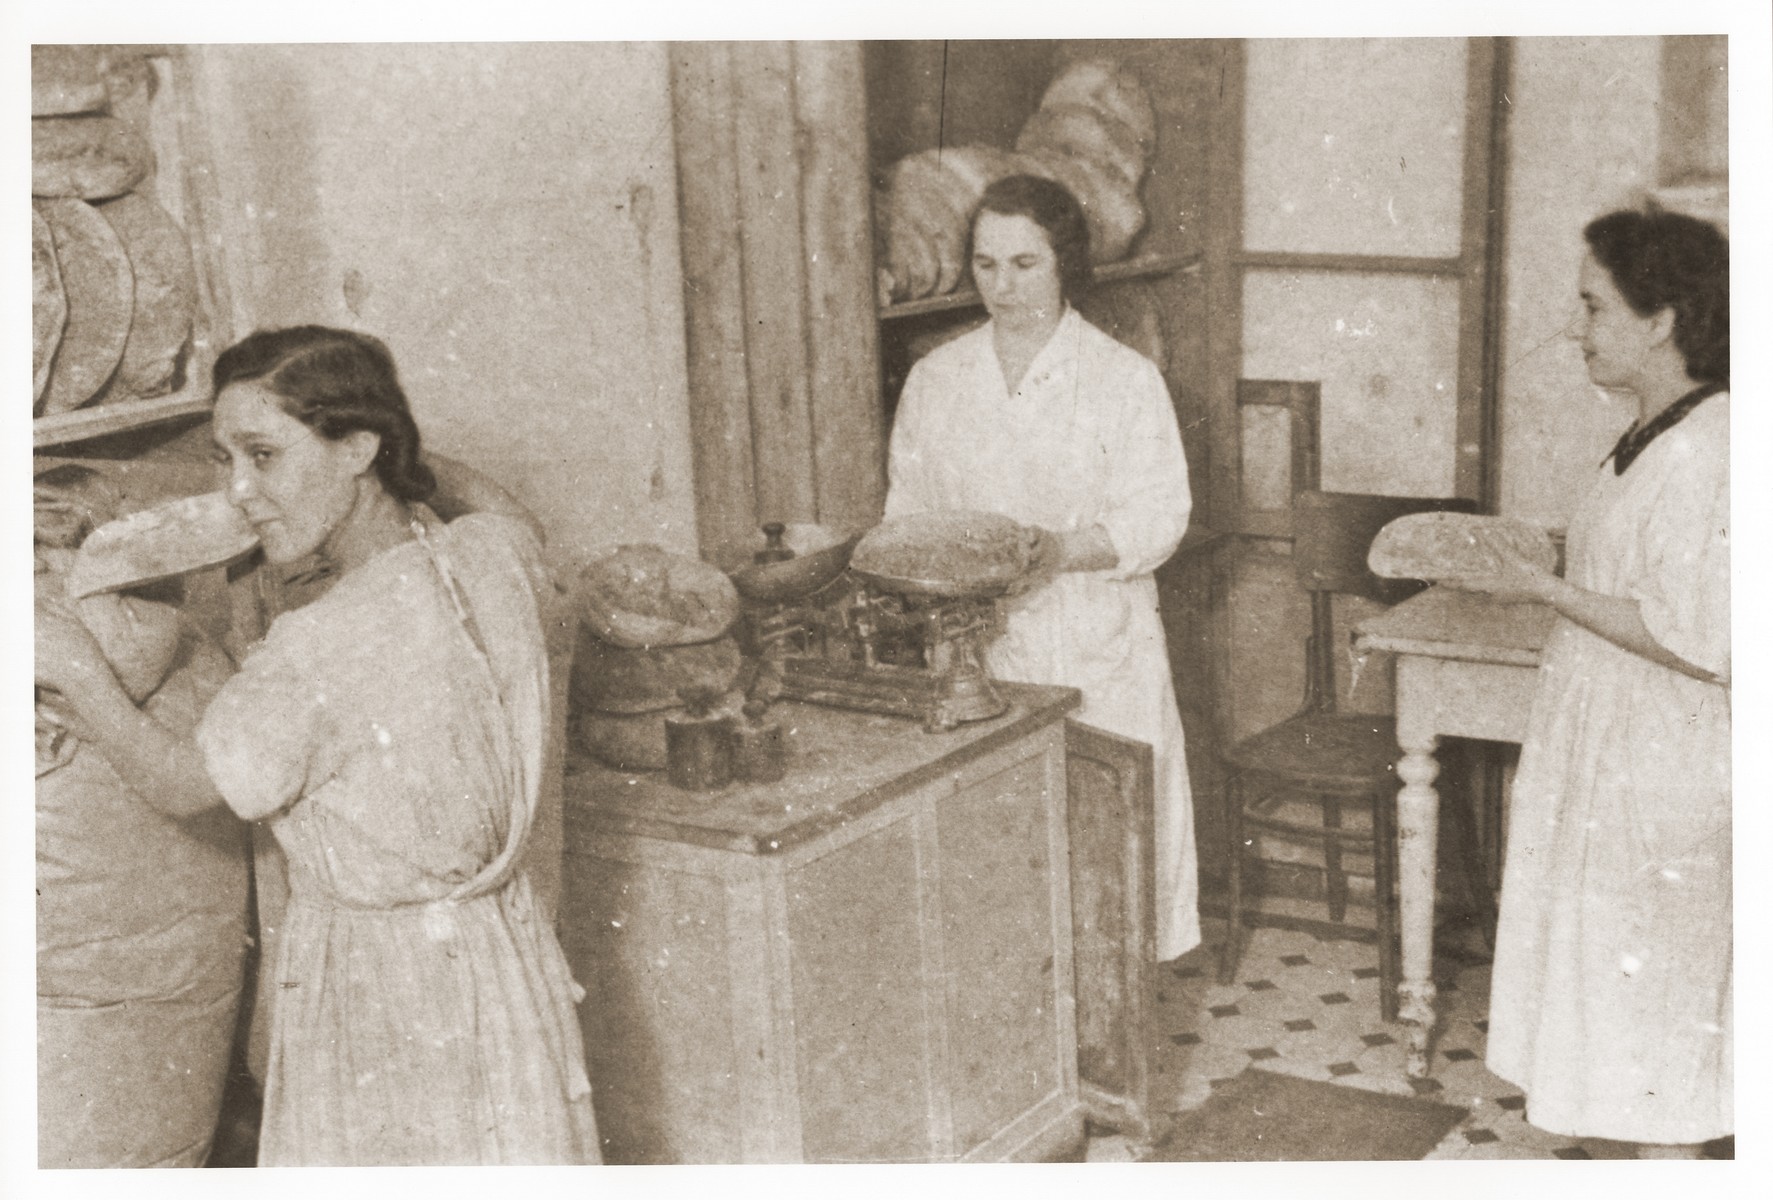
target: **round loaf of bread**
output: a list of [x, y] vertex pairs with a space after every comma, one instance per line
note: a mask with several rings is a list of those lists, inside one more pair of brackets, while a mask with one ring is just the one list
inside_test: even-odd
[[40, 404], [44, 415], [72, 410], [90, 401], [106, 383], [119, 365], [128, 336], [133, 305], [133, 275], [128, 255], [111, 225], [90, 205], [79, 199], [38, 199], [33, 205], [50, 229], [67, 305], [66, 321]]
[[639, 649], [612, 645], [582, 626], [573, 661], [570, 694], [573, 710], [620, 714], [659, 712], [681, 706], [683, 688], [727, 692], [738, 678], [743, 661], [736, 641], [730, 634], [697, 644]]
[[595, 635], [617, 646], [632, 648], [689, 645], [709, 641], [729, 633], [741, 609], [738, 594], [726, 574], [710, 564], [650, 545], [624, 545], [589, 563], [580, 574], [576, 593], [583, 621]]
[[60, 343], [67, 320], [67, 301], [55, 252], [53, 234], [39, 213], [32, 213], [33, 346], [33, 392], [34, 412], [41, 411], [38, 407], [48, 380], [55, 353]]
[[108, 106], [108, 92], [105, 78], [106, 52], [104, 47], [93, 45], [45, 45], [31, 46], [32, 117], [62, 116], [103, 111]]
[[88, 115], [32, 119], [32, 182], [33, 196], [98, 200], [119, 196], [137, 187], [153, 168], [153, 155], [145, 136], [132, 126], [112, 116]]
[[1029, 570], [1032, 544], [1029, 532], [1015, 520], [1000, 514], [968, 510], [947, 510], [906, 514], [886, 520], [862, 538], [851, 557], [851, 568], [890, 591], [937, 596], [984, 595], [1002, 591]]
[[210, 492], [164, 501], [101, 524], [82, 543], [69, 574], [69, 595], [81, 596], [139, 586], [227, 564], [247, 554], [258, 545], [258, 535], [222, 492]]
[[117, 234], [130, 260], [134, 284], [132, 313], [126, 340], [116, 371], [97, 397], [97, 402], [158, 397], [172, 391], [192, 335], [197, 302], [197, 281], [192, 257], [184, 229], [155, 201], [143, 193], [131, 193], [98, 206], [98, 210]]

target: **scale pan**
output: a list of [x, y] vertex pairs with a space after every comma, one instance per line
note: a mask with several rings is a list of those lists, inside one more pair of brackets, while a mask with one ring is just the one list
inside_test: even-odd
[[1032, 532], [1002, 514], [960, 510], [909, 514], [887, 520], [863, 537], [851, 558], [851, 568], [887, 592], [902, 595], [957, 599], [983, 598], [1002, 595], [1029, 570], [1033, 540]]
[[[860, 537], [859, 533], [847, 535], [821, 525], [809, 523], [789, 523], [784, 527], [783, 541], [796, 557], [776, 562], [752, 563], [731, 573], [733, 583], [741, 598], [760, 603], [784, 603], [814, 594], [835, 580], [849, 564], [851, 555]], [[763, 549], [767, 543], [760, 532], [749, 548], [755, 552]]]

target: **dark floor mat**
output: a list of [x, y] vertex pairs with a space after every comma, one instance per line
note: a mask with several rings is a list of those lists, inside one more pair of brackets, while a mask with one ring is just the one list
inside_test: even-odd
[[1251, 1068], [1216, 1085], [1210, 1098], [1199, 1108], [1181, 1115], [1150, 1156], [1150, 1162], [1241, 1161], [1415, 1160], [1425, 1158], [1468, 1113], [1466, 1109], [1437, 1102], [1378, 1093]]

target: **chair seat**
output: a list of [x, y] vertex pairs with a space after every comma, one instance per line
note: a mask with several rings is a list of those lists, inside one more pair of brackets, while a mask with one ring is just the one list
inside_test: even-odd
[[[1323, 803], [1327, 796], [1321, 787], [1295, 795], [1284, 788], [1261, 792], [1253, 799], [1247, 794], [1241, 822], [1246, 831], [1255, 830], [1278, 836], [1283, 841], [1321, 846], [1330, 840], [1345, 849], [1370, 852], [1376, 839], [1372, 809], [1352, 796], [1340, 796], [1349, 803], [1338, 808], [1338, 824], [1326, 825]], [[1371, 778], [1362, 792], [1364, 797], [1371, 800], [1374, 790]], [[1333, 790], [1327, 795], [1336, 797], [1339, 792]]]
[[1395, 772], [1395, 762], [1400, 756], [1393, 717], [1382, 714], [1336, 713], [1303, 713], [1236, 743], [1224, 758], [1237, 771], [1261, 773], [1322, 790], [1365, 791]]

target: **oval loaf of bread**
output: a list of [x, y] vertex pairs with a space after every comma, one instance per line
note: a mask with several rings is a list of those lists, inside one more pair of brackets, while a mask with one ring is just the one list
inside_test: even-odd
[[34, 196], [100, 200], [119, 196], [137, 187], [153, 168], [153, 154], [145, 137], [130, 125], [112, 116], [93, 115], [32, 119], [32, 187]]
[[1513, 559], [1523, 559], [1541, 570], [1552, 571], [1557, 565], [1557, 550], [1545, 529], [1517, 518], [1442, 512], [1412, 514], [1390, 522], [1375, 538], [1368, 553], [1368, 566], [1380, 577], [1428, 580], [1508, 573]]
[[50, 228], [67, 305], [66, 322], [41, 399], [41, 411], [46, 414], [69, 411], [89, 402], [111, 377], [121, 359], [128, 336], [133, 305], [133, 274], [127, 252], [110, 224], [89, 204], [79, 199], [37, 199], [33, 207]]
[[185, 230], [154, 200], [143, 193], [131, 193], [98, 206], [98, 210], [117, 234], [130, 260], [134, 283], [132, 314], [127, 337], [116, 372], [98, 395], [97, 402], [158, 397], [172, 391], [179, 364], [192, 335], [197, 301], [197, 278]]

